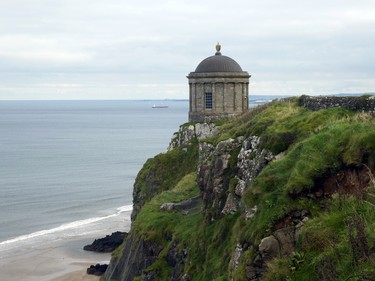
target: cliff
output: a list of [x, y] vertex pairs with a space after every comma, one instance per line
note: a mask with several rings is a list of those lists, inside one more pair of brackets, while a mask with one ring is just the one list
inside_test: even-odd
[[[289, 280], [375, 280], [375, 127], [374, 108], [354, 110], [336, 102], [328, 106], [328, 101], [303, 96], [298, 99], [286, 99], [267, 104], [229, 121], [213, 124], [184, 124], [174, 136], [167, 152], [148, 160], [137, 176], [133, 194], [132, 228], [124, 242], [114, 253], [104, 277], [106, 281], [155, 280]], [[366, 96], [350, 102], [362, 105], [373, 104], [373, 97]]]

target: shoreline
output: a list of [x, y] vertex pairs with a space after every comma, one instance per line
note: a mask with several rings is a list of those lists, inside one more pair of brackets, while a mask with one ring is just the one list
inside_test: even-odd
[[90, 244], [95, 240], [106, 236], [117, 231], [127, 232], [130, 228], [130, 211], [125, 211], [120, 214], [98, 222], [94, 224], [86, 225], [56, 233], [48, 234], [13, 243], [10, 245], [3, 245], [0, 249], [0, 264], [1, 280], [11, 281], [99, 281], [101, 276], [89, 275], [85, 272], [91, 265], [102, 264], [109, 264], [111, 257], [111, 253], [101, 253], [83, 250], [84, 246]]
[[2, 279], [9, 281], [99, 281], [101, 276], [90, 275], [86, 273], [87, 268], [98, 263], [102, 264], [104, 263], [108, 264], [111, 257], [111, 253], [96, 253], [83, 250], [83, 246], [91, 242], [96, 238], [88, 237], [74, 237], [67, 240], [54, 241], [40, 247], [27, 247], [10, 256], [4, 256], [0, 257], [0, 270]]

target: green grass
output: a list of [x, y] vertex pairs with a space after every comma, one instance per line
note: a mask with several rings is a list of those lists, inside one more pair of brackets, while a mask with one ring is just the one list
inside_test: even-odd
[[135, 204], [142, 206], [155, 195], [165, 190], [168, 190], [172, 188], [180, 181], [182, 177], [196, 170], [198, 159], [198, 147], [197, 143], [193, 143], [192, 145], [176, 148], [166, 153], [159, 154], [153, 158], [148, 159], [138, 174], [134, 186]]
[[198, 195], [199, 191], [197, 186], [195, 173], [191, 173], [184, 176], [174, 187], [169, 190], [163, 191], [154, 197], [144, 205], [134, 223], [131, 230], [137, 233], [145, 240], [150, 240], [164, 248], [156, 260], [149, 268], [145, 269], [145, 272], [150, 271], [156, 271], [160, 280], [168, 280], [167, 277], [171, 275], [172, 269], [166, 261], [166, 255], [171, 244], [171, 238], [180, 241], [190, 241], [190, 240], [201, 217], [200, 212], [195, 212], [187, 215], [176, 211], [168, 211], [160, 210], [160, 206], [164, 203], [175, 202], [179, 202]]
[[328, 210], [316, 214], [314, 218], [308, 221], [302, 231], [299, 242], [297, 245], [297, 251], [302, 258], [299, 267], [295, 268], [292, 262], [293, 258], [279, 258], [272, 261], [268, 267], [268, 271], [264, 277], [264, 281], [275, 280], [295, 281], [302, 280], [310, 281], [325, 280], [347, 280], [348, 277], [358, 275], [359, 277], [352, 280], [373, 280], [371, 279], [361, 279], [361, 276], [375, 272], [375, 257], [374, 252], [365, 260], [355, 263], [353, 257], [351, 245], [348, 236], [348, 225], [355, 215], [364, 220], [366, 237], [370, 248], [374, 247], [375, 236], [374, 232], [375, 222], [375, 209], [367, 203], [352, 196], [334, 197]]
[[234, 247], [235, 243], [233, 230], [233, 226], [237, 220], [239, 213], [233, 215], [229, 215], [221, 219], [208, 224], [202, 220], [199, 227], [194, 232], [191, 240], [191, 244], [189, 248], [189, 258], [190, 262], [187, 266], [187, 270], [190, 274], [193, 280], [228, 280], [228, 266]]
[[143, 239], [148, 240], [152, 240], [160, 245], [164, 245], [164, 249], [159, 255], [156, 262], [146, 270], [157, 271], [161, 281], [166, 276], [170, 276], [171, 270], [170, 266], [165, 262], [165, 256], [171, 244], [167, 238], [172, 234], [173, 240], [178, 241], [180, 248], [187, 247], [190, 261], [186, 266], [186, 271], [190, 272], [193, 280], [227, 280], [222, 278], [227, 275], [227, 265], [229, 262], [234, 243], [232, 236], [232, 226], [236, 220], [239, 214], [228, 216], [211, 224], [206, 224], [202, 213], [198, 211], [186, 215], [175, 211], [164, 211], [160, 210], [161, 204], [168, 202], [179, 202], [197, 195], [199, 193], [195, 180], [195, 174], [192, 173], [185, 176], [175, 187], [170, 190], [162, 192], [151, 199], [142, 209], [133, 225], [132, 230], [141, 234]]
[[[353, 200], [352, 204], [346, 204], [347, 212], [343, 212], [340, 208], [333, 212], [325, 213], [320, 206], [331, 205], [330, 200], [316, 201], [303, 197], [303, 192], [308, 191], [315, 187], [315, 179], [335, 172], [344, 167], [366, 164], [370, 167], [375, 167], [375, 125], [374, 118], [368, 114], [359, 113], [355, 114], [341, 109], [334, 109], [315, 111], [310, 111], [303, 109], [293, 110], [293, 104], [279, 104], [265, 110], [250, 120], [249, 124], [264, 137], [262, 145], [276, 152], [285, 151], [286, 155], [279, 160], [271, 162], [256, 179], [248, 189], [243, 199], [243, 205], [250, 207], [258, 205], [258, 211], [253, 219], [245, 221], [240, 217], [234, 227], [238, 230], [240, 242], [259, 244], [260, 240], [264, 237], [271, 234], [273, 225], [290, 212], [296, 210], [309, 210], [311, 215], [316, 218], [316, 236], [310, 246], [316, 249], [328, 249], [321, 255], [311, 252], [306, 255], [307, 260], [299, 270], [291, 275], [289, 268], [286, 272], [284, 264], [289, 264], [289, 260], [277, 260], [270, 266], [274, 269], [265, 280], [321, 280], [316, 269], [323, 264], [324, 259], [329, 260], [339, 276], [346, 276], [350, 273], [360, 272], [362, 267], [367, 268], [373, 260], [365, 263], [358, 267], [353, 267], [350, 260], [351, 255], [347, 243], [347, 234], [348, 228], [345, 223], [349, 216], [361, 211], [351, 205], [361, 206], [365, 203], [353, 198], [347, 200]], [[294, 135], [293, 141], [283, 147], [278, 144], [277, 140], [289, 134]], [[371, 215], [365, 220], [367, 229], [374, 231], [375, 218]], [[276, 110], [280, 111], [280, 115], [273, 115], [280, 117], [281, 112], [287, 112], [282, 119], [273, 119], [268, 115]], [[253, 259], [252, 255], [242, 260], [239, 269]], [[337, 251], [342, 251], [342, 258], [336, 259]], [[308, 244], [304, 241], [304, 250], [308, 252]], [[338, 250], [331, 245], [341, 244]], [[309, 226], [313, 225], [314, 219]]]
[[337, 280], [346, 280], [349, 276], [353, 275], [361, 274], [365, 268], [375, 270], [374, 264], [375, 260], [374, 252], [370, 255], [368, 260], [359, 261], [357, 265], [354, 260], [351, 246], [349, 242], [348, 233], [348, 228], [353, 217], [357, 216], [364, 221], [366, 236], [370, 248], [374, 247], [375, 236], [374, 232], [375, 222], [375, 209], [367, 203], [351, 196], [345, 197], [337, 197], [333, 198], [329, 209], [308, 222], [303, 230], [301, 245], [301, 250], [307, 253], [304, 268], [299, 274], [297, 271], [293, 280], [300, 280], [303, 274], [311, 274], [321, 265], [323, 260], [328, 258], [336, 270]]
[[366, 124], [355, 122], [338, 121], [316, 133], [299, 142], [295, 143], [286, 156], [280, 160], [272, 162], [255, 181], [253, 185], [254, 189], [266, 192], [272, 192], [276, 190], [282, 190], [290, 194], [297, 194], [310, 189], [314, 186], [314, 179], [325, 174], [333, 173], [344, 166], [357, 165], [364, 163], [374, 167], [375, 159], [375, 141], [370, 141], [375, 139], [375, 127], [372, 123]]
[[[299, 107], [295, 98], [280, 102], [274, 102], [258, 108], [231, 121], [220, 123], [219, 134], [207, 140], [215, 145], [224, 140], [241, 136], [247, 137], [256, 135], [261, 137], [259, 148], [272, 151], [274, 155], [283, 152], [283, 156], [267, 165], [247, 189], [241, 203], [243, 208], [250, 208], [256, 205], [258, 210], [252, 219], [246, 220], [240, 211], [232, 215], [220, 216], [220, 210], [215, 210], [219, 215], [212, 221], [204, 217], [210, 210], [192, 212], [187, 214], [180, 212], [159, 210], [162, 204], [168, 202], [179, 202], [199, 194], [196, 178], [196, 171], [198, 160], [198, 146], [195, 140], [192, 145], [176, 149], [148, 160], [137, 177], [135, 189], [141, 199], [138, 203], [144, 205], [131, 228], [144, 239], [153, 241], [164, 247], [157, 259], [146, 271], [156, 271], [160, 280], [168, 280], [173, 270], [166, 261], [166, 255], [173, 242], [178, 244], [177, 250], [187, 249], [188, 255], [183, 271], [188, 273], [193, 281], [215, 280], [230, 280], [241, 281], [246, 280], [247, 265], [253, 261], [256, 250], [262, 238], [272, 234], [274, 225], [290, 213], [297, 210], [308, 210], [310, 219], [306, 224], [296, 249], [296, 253], [292, 257], [275, 259], [270, 264], [263, 280], [308, 281], [324, 280], [325, 276], [331, 280], [345, 280], [352, 275], [367, 273], [374, 269], [375, 259], [373, 254], [365, 260], [354, 262], [349, 237], [350, 222], [356, 215], [364, 221], [366, 236], [370, 247], [375, 249], [375, 208], [361, 198], [346, 196], [313, 200], [304, 196], [316, 187], [317, 179], [327, 176], [349, 166], [352, 167], [365, 165], [375, 170], [375, 121], [372, 115], [364, 113], [355, 113], [340, 108], [312, 111]], [[231, 153], [229, 167], [223, 176], [224, 185], [228, 192], [233, 192], [236, 182], [238, 149]], [[240, 260], [240, 264], [235, 272], [229, 272], [229, 263], [237, 243], [248, 246]], [[300, 261], [296, 267], [296, 260]]]
[[171, 211], [169, 212], [160, 210], [160, 206], [164, 203], [174, 202], [175, 203], [198, 195], [199, 191], [195, 179], [195, 173], [190, 173], [182, 178], [176, 185], [175, 187], [170, 190], [165, 191], [153, 197], [142, 209], [133, 225], [134, 230], [140, 233], [146, 233], [150, 236], [151, 234], [160, 236], [159, 239], [164, 240], [165, 234], [173, 232], [176, 225], [180, 221], [184, 221], [186, 216], [181, 213]]
[[[315, 187], [314, 179], [333, 173], [346, 166], [365, 164], [374, 167], [375, 151], [375, 141], [370, 141], [375, 139], [375, 128], [373, 121], [367, 122], [360, 122], [345, 118], [340, 120], [342, 112], [338, 112], [340, 117], [336, 122], [328, 121], [326, 127], [319, 125], [319, 130], [292, 144], [284, 157], [279, 160], [270, 163], [255, 180], [247, 190], [243, 198], [243, 205], [250, 207], [257, 205], [259, 210], [256, 216], [247, 225], [242, 233], [242, 237], [254, 241], [258, 241], [263, 237], [270, 234], [271, 226], [285, 215], [294, 210], [305, 209], [319, 212], [318, 203], [300, 196]], [[331, 120], [335, 119], [331, 112], [327, 118]]]

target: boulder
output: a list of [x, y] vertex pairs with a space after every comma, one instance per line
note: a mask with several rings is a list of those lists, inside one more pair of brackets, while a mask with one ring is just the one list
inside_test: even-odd
[[280, 257], [280, 246], [278, 240], [274, 237], [276, 236], [271, 235], [262, 239], [260, 244], [259, 245], [259, 251], [264, 262], [272, 259], [276, 257]]
[[117, 247], [121, 245], [124, 239], [127, 235], [127, 233], [125, 232], [121, 232], [117, 231], [103, 238], [97, 239], [91, 244], [87, 245], [85, 245], [83, 249], [87, 251], [92, 251], [96, 252], [109, 253], [114, 251]]
[[181, 212], [186, 213], [186, 214], [198, 208], [198, 207], [202, 201], [201, 197], [200, 196], [196, 196], [180, 202], [176, 203], [172, 203], [168, 202], [169, 203], [164, 203], [160, 206], [160, 210], [166, 211], [170, 211], [175, 210]]
[[107, 264], [95, 264], [97, 265], [92, 265], [88, 268], [87, 269], [87, 274], [93, 275], [100, 276], [104, 274], [108, 266]]

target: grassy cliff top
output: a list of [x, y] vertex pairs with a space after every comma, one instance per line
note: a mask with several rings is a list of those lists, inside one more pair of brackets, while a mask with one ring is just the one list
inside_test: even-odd
[[[189, 280], [250, 280], [253, 275], [258, 280], [375, 280], [375, 256], [375, 146], [375, 118], [371, 113], [355, 112], [340, 108], [312, 110], [299, 106], [298, 99], [292, 98], [264, 105], [229, 121], [221, 122], [216, 136], [199, 142], [195, 141], [149, 160], [139, 174], [135, 186], [135, 193], [145, 193], [140, 211], [131, 231], [145, 241], [153, 241], [162, 248], [152, 264], [143, 269], [144, 274], [152, 273], [156, 280], [179, 280], [184, 276], [189, 276]], [[205, 161], [213, 167], [205, 167], [213, 172], [207, 176], [207, 182], [212, 181], [215, 193], [215, 179], [221, 189], [218, 198], [225, 201], [231, 196], [238, 200], [239, 207], [235, 212], [208, 220], [206, 214], [215, 204], [208, 206], [209, 195], [205, 187], [208, 183], [197, 181], [197, 176], [203, 169], [198, 160], [201, 144], [206, 143], [215, 148], [228, 138], [239, 144], [227, 157], [232, 157], [222, 175], [216, 175], [218, 161]], [[254, 153], [265, 150], [271, 152], [274, 157], [251, 182], [247, 182], [244, 192], [240, 195], [234, 192], [233, 185], [237, 184], [239, 178], [237, 154], [245, 140], [257, 135], [260, 140], [255, 150], [248, 154], [248, 161], [254, 161]], [[292, 252], [279, 253], [267, 258], [260, 248], [265, 237], [276, 237], [281, 231], [293, 234]], [[183, 211], [176, 209], [167, 211], [159, 208], [165, 203], [178, 203], [200, 194], [204, 203], [193, 210]], [[171, 250], [182, 255], [174, 262], [170, 262]], [[246, 212], [251, 209], [256, 210], [254, 216], [246, 217]], [[287, 247], [279, 242], [279, 248]], [[143, 280], [140, 274], [136, 280]]]

